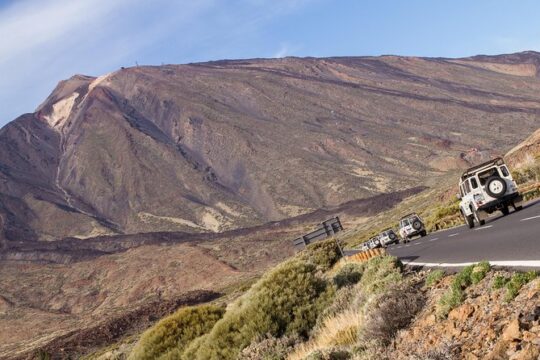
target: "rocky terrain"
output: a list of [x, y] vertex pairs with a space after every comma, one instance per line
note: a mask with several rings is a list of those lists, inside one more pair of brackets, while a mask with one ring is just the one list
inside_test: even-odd
[[524, 286], [519, 295], [511, 301], [505, 300], [505, 289], [494, 289], [494, 283], [497, 276], [508, 276], [494, 273], [490, 273], [483, 281], [467, 290], [465, 303], [451, 311], [445, 319], [437, 319], [436, 304], [450, 284], [451, 278], [447, 278], [429, 292], [426, 306], [409, 328], [401, 332], [396, 339], [394, 355], [396, 359], [408, 359], [418, 354], [433, 354], [437, 352], [450, 358], [469, 359], [485, 359], [492, 360], [499, 359], [534, 360], [540, 357], [540, 281], [536, 280]]
[[159, 231], [215, 232], [278, 220], [352, 200], [424, 184], [443, 172], [495, 154], [503, 153], [537, 127], [540, 112], [538, 70], [539, 53], [528, 52], [512, 55], [458, 59], [400, 57], [322, 58], [225, 61], [184, 65], [146, 66], [122, 69], [97, 78], [79, 75], [61, 82], [35, 113], [23, 115], [0, 130], [0, 238], [3, 249], [18, 241], [50, 241], [68, 237], [90, 238], [97, 235]]

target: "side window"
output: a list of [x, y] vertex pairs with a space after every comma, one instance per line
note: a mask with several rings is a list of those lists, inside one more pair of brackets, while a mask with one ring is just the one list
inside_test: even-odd
[[471, 185], [473, 189], [477, 189], [478, 188], [478, 184], [476, 178], [474, 178], [474, 177], [470, 179]]
[[470, 193], [471, 189], [470, 188], [469, 181], [466, 181], [464, 184], [465, 189], [465, 193], [467, 194]]
[[506, 166], [500, 166], [499, 169], [502, 174], [503, 177], [507, 177], [509, 176], [509, 172]]

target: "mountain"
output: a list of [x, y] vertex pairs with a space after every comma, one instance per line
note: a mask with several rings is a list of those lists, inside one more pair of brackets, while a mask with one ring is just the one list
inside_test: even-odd
[[454, 59], [387, 56], [371, 57], [261, 59], [125, 68], [97, 78], [79, 75], [61, 82], [34, 113], [23, 115], [0, 129], [0, 241], [4, 249], [20, 242], [53, 241], [68, 237], [88, 238], [100, 235], [129, 234], [160, 231], [215, 232], [257, 225], [380, 194], [433, 183], [445, 172], [506, 151], [538, 127], [540, 120], [539, 52]]

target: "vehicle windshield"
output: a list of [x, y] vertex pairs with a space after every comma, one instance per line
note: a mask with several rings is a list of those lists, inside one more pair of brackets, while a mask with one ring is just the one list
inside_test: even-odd
[[410, 225], [409, 219], [406, 219], [402, 220], [402, 222], [403, 226], [407, 226]]
[[485, 185], [488, 178], [492, 177], [493, 176], [499, 176], [498, 172], [496, 167], [494, 167], [480, 173], [478, 173], [478, 178], [480, 182], [481, 185]]

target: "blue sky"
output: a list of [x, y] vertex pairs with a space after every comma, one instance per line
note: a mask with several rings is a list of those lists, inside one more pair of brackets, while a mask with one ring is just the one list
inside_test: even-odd
[[510, 1], [496, 0], [454, 1], [411, 0], [405, 1], [375, 0], [221, 0], [0, 0], [0, 127], [24, 112], [32, 112], [46, 97], [58, 82], [75, 74], [98, 75], [136, 64], [184, 63], [229, 58], [300, 56], [357, 56], [386, 54], [453, 57], [535, 50], [540, 51], [540, 2], [532, 0]]

